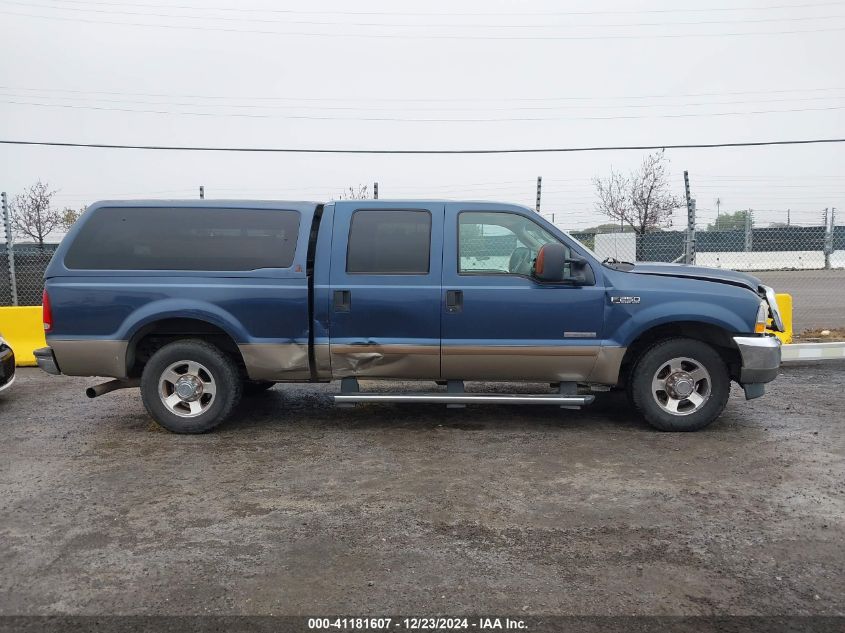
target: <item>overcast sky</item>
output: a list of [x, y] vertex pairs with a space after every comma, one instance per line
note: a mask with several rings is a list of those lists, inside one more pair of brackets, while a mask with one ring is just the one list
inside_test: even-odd
[[[213, 0], [207, 8], [201, 0], [160, 1], [0, 0], [0, 139], [140, 144], [341, 148], [484, 148], [723, 142], [845, 137], [845, 3], [786, 0], [591, 2], [451, 0], [447, 2]], [[492, 199], [534, 205], [536, 176], [544, 176], [543, 213], [555, 213], [557, 223], [574, 230], [606, 221], [595, 213], [592, 177], [614, 168], [628, 171], [643, 158], [640, 151], [492, 156], [381, 156], [197, 153], [0, 146], [0, 188], [12, 195], [40, 178], [59, 190], [56, 205], [77, 207], [98, 199], [118, 197], [195, 197], [203, 184], [208, 198], [332, 199], [347, 186], [379, 182], [381, 198], [434, 197]], [[789, 208], [795, 223], [818, 223], [823, 207], [845, 207], [845, 144], [804, 146], [668, 151], [676, 193], [683, 194], [683, 169], [689, 170], [702, 224], [713, 219], [719, 196], [722, 212], [754, 207], [758, 222], [784, 221]]]

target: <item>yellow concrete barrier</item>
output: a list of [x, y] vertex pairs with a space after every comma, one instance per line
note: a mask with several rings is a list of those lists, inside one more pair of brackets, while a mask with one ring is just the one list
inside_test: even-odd
[[[769, 331], [773, 333], [780, 339], [783, 344], [788, 344], [792, 343], [793, 337], [793, 306], [792, 295], [785, 293], [777, 293], [776, 300], [783, 320], [785, 332], [775, 332], [770, 329]], [[769, 321], [771, 325], [771, 318]]]
[[36, 362], [33, 353], [35, 349], [46, 346], [46, 342], [43, 327], [41, 306], [28, 306], [24, 307], [0, 307], [0, 333], [10, 344], [15, 354], [17, 366], [35, 366]]

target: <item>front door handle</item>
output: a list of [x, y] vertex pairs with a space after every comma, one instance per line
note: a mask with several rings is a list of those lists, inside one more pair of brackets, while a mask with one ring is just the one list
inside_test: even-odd
[[351, 291], [347, 290], [335, 290], [333, 296], [333, 304], [335, 312], [351, 312]]
[[447, 290], [446, 297], [446, 311], [449, 313], [458, 313], [462, 311], [463, 303], [463, 290]]

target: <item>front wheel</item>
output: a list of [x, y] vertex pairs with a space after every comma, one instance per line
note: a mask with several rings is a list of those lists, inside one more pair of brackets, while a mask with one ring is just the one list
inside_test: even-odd
[[659, 342], [642, 354], [634, 367], [628, 388], [628, 395], [633, 404], [650, 425], [664, 431], [694, 431], [706, 427], [719, 416], [726, 406], [730, 391], [730, 379], [728, 369], [719, 354], [708, 344], [692, 339], [675, 338]]
[[242, 386], [237, 365], [215, 346], [200, 340], [191, 339], [173, 342], [156, 351], [144, 367], [141, 380], [141, 393], [143, 402], [149, 414], [162, 426], [175, 433], [201, 433], [209, 431], [221, 423], [229, 416], [241, 398]]

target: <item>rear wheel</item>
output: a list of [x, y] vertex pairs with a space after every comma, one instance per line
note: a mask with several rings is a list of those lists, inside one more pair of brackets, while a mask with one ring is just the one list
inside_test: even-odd
[[201, 433], [209, 431], [221, 423], [229, 416], [241, 397], [242, 388], [237, 365], [216, 347], [203, 341], [190, 339], [171, 343], [158, 350], [145, 365], [141, 381], [141, 396], [147, 411], [162, 426], [175, 433]]
[[628, 386], [628, 395], [633, 404], [653, 427], [666, 431], [694, 431], [705, 427], [715, 420], [725, 408], [730, 392], [730, 379], [727, 367], [717, 352], [709, 345], [698, 340], [677, 338], [659, 342], [643, 353], [635, 365]]

